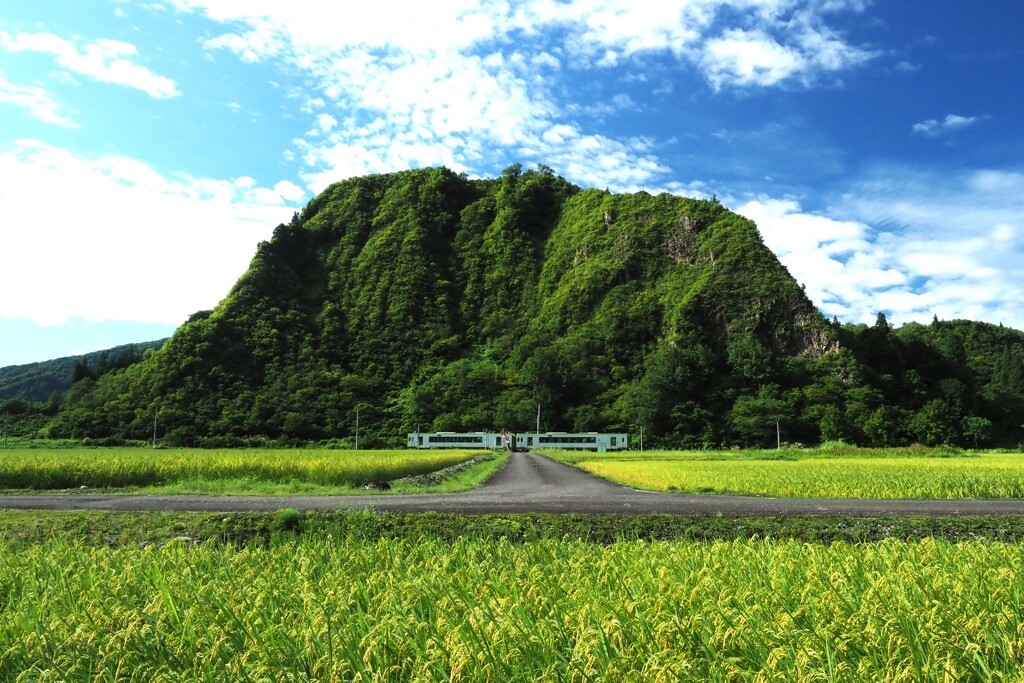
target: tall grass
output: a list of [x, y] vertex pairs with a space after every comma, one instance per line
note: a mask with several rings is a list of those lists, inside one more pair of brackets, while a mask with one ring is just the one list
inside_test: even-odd
[[430, 472], [469, 460], [480, 451], [437, 451], [241, 450], [197, 450], [179, 449], [157, 450], [141, 449], [72, 449], [0, 451], [0, 488], [48, 490], [84, 487], [96, 488], [147, 487], [192, 480], [215, 481], [248, 480], [273, 483], [294, 481], [325, 486], [358, 486], [370, 481], [383, 481]]
[[991, 543], [889, 542], [862, 545], [759, 541], [712, 543], [622, 542], [607, 546], [549, 539], [523, 544], [478, 540], [311, 539], [263, 548], [174, 544], [160, 547], [108, 549], [57, 544], [13, 551], [0, 546], [0, 681], [58, 680], [81, 681], [289, 680], [294, 681], [817, 680], [895, 681], [1016, 679], [1024, 660], [1024, 547]]
[[909, 446], [880, 448], [852, 446], [840, 441], [827, 443], [814, 448], [748, 449], [726, 450], [684, 450], [610, 451], [603, 453], [579, 450], [545, 449], [541, 452], [562, 462], [571, 463], [600, 460], [645, 461], [657, 460], [708, 461], [739, 461], [756, 460], [787, 461], [844, 458], [880, 459], [925, 458], [971, 458], [986, 454], [1005, 454], [1011, 451], [997, 450], [982, 451], [966, 450], [948, 446], [928, 447], [917, 444]]
[[1024, 498], [1024, 455], [1017, 453], [983, 453], [938, 457], [917, 457], [905, 454], [860, 456], [796, 458], [773, 460], [744, 457], [734, 458], [696, 459], [690, 454], [653, 454], [645, 458], [613, 459], [604, 455], [598, 460], [583, 455], [572, 456], [578, 466], [597, 475], [634, 486], [655, 490], [706, 493], [746, 494], [780, 497], [969, 499], [974, 498]]

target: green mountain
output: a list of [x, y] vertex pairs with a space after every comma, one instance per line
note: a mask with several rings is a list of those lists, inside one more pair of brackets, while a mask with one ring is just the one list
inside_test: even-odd
[[91, 373], [97, 376], [111, 370], [124, 367], [140, 360], [147, 350], [160, 348], [165, 340], [128, 344], [96, 352], [28, 364], [0, 367], [0, 401], [19, 399], [26, 401], [45, 401], [55, 392], [66, 392], [70, 387], [77, 373]]
[[[1022, 334], [974, 323], [942, 324], [936, 329], [893, 331], [882, 318], [874, 327], [842, 327], [824, 319], [762, 240], [754, 224], [713, 201], [579, 189], [544, 167], [532, 172], [513, 166], [496, 179], [472, 180], [440, 168], [350, 179], [331, 186], [258, 248], [249, 268], [215, 310], [195, 314], [160, 350], [127, 368], [75, 381], [60, 412], [42, 432], [52, 437], [146, 438], [156, 408], [166, 443], [218, 444], [346, 439], [353, 434], [357, 409], [364, 444], [400, 443], [407, 429], [531, 429], [540, 403], [543, 429], [645, 431], [648, 443], [687, 447], [774, 444], [777, 422], [787, 442], [842, 438], [867, 443], [906, 442], [993, 443], [1021, 439], [1020, 420], [1004, 410], [1024, 394], [1014, 378], [1024, 363]], [[930, 429], [932, 419], [950, 422], [947, 431]]]

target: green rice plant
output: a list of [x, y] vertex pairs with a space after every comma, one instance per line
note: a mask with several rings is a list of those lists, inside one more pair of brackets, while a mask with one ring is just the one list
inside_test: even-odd
[[670, 451], [662, 450], [634, 451], [612, 451], [601, 453], [579, 450], [545, 449], [540, 452], [559, 461], [571, 464], [584, 461], [606, 460], [629, 461], [669, 460], [695, 461], [799, 460], [844, 458], [855, 457], [865, 459], [940, 458], [970, 458], [988, 454], [1011, 454], [1020, 452], [1003, 450], [978, 451], [964, 450], [947, 446], [927, 447], [916, 444], [911, 446], [878, 448], [845, 445], [842, 441], [826, 443], [814, 448], [804, 448], [712, 450]]
[[754, 495], [805, 498], [932, 498], [937, 499], [1024, 498], [1024, 456], [1011, 453], [983, 453], [949, 457], [871, 456], [816, 457], [773, 460], [747, 458], [721, 459], [667, 458], [657, 453], [645, 458], [619, 459], [578, 457], [577, 466], [600, 476], [641, 488], [665, 491]]
[[0, 681], [135, 681], [251, 680], [256, 681], [620, 681], [738, 680], [839, 681], [1018, 680], [1024, 658], [1024, 546], [986, 542], [888, 541], [875, 544], [806, 544], [795, 541], [677, 542], [621, 542], [605, 546], [557, 539], [517, 544], [499, 540], [378, 539], [319, 537], [246, 548], [179, 542], [150, 547], [88, 548], [61, 543], [13, 550], [0, 545]]
[[295, 482], [325, 486], [359, 486], [371, 481], [382, 481], [431, 472], [466, 461], [481, 452], [464, 450], [434, 451], [393, 450], [389, 451], [291, 450], [230, 450], [138, 449], [72, 449], [0, 451], [0, 488], [45, 490], [87, 488], [111, 488], [168, 486], [183, 482], [231, 482], [282, 483]]

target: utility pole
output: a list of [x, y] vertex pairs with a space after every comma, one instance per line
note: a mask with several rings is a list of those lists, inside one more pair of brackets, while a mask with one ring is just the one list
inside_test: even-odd
[[355, 439], [355, 450], [359, 450], [359, 409], [357, 405], [356, 410], [356, 416]]
[[536, 428], [536, 435], [537, 433], [539, 436], [540, 430], [541, 405], [541, 404], [539, 402], [537, 407]]
[[155, 449], [157, 446], [157, 418], [158, 408], [154, 407], [153, 433], [152, 440], [152, 447]]
[[777, 431], [777, 450], [782, 448], [781, 447], [781, 443], [780, 428], [779, 422], [776, 423]]
[[640, 430], [640, 440], [639, 438], [640, 451], [642, 454], [643, 450], [643, 435], [644, 429], [641, 425]]

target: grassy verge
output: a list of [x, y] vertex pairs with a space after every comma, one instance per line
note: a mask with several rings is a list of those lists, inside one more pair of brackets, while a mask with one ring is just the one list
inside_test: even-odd
[[236, 545], [264, 545], [305, 536], [372, 541], [384, 539], [434, 539], [449, 542], [462, 538], [495, 541], [572, 540], [601, 544], [629, 541], [734, 541], [763, 538], [814, 543], [904, 541], [932, 538], [948, 541], [986, 540], [1010, 543], [1024, 543], [1024, 519], [1010, 516], [865, 518], [819, 517], [777, 517], [737, 519], [717, 516], [689, 517], [654, 515], [622, 517], [615, 515], [462, 515], [429, 513], [407, 515], [366, 511], [337, 512], [285, 510], [269, 513], [127, 512], [91, 511], [0, 511], [0, 542], [13, 547], [39, 546], [58, 541], [89, 546], [134, 546], [181, 541], [222, 543]]
[[438, 471], [391, 481], [391, 493], [451, 493], [471, 490], [478, 487], [506, 463], [510, 453], [502, 450], [476, 456], [472, 460]]

